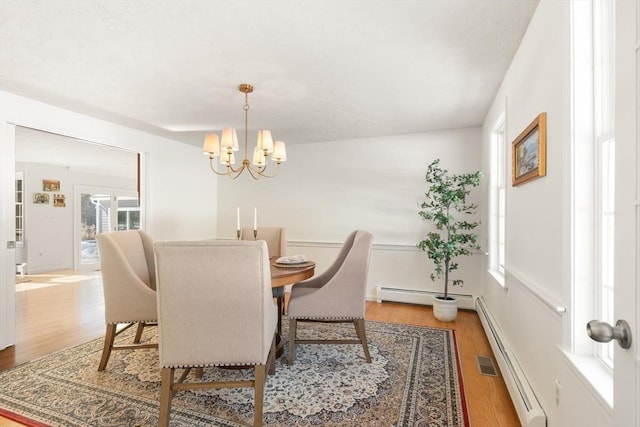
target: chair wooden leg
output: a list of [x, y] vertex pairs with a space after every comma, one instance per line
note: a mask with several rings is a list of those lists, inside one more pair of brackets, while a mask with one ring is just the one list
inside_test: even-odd
[[144, 330], [145, 324], [144, 322], [139, 322], [138, 321], [136, 334], [134, 339], [134, 343], [139, 344]]
[[297, 319], [289, 319], [289, 343], [288, 350], [287, 363], [290, 367], [293, 365], [295, 350], [295, 341], [296, 337]]
[[254, 386], [255, 390], [254, 395], [254, 421], [253, 426], [258, 427], [262, 426], [263, 409], [264, 391], [266, 379], [266, 365], [255, 365], [254, 372], [255, 377], [254, 382]]
[[158, 427], [168, 427], [171, 408], [171, 402], [173, 393], [172, 389], [174, 378], [174, 368], [162, 368], [161, 375], [161, 383], [160, 408]]
[[103, 371], [106, 367], [107, 364], [110, 357], [111, 350], [113, 346], [116, 334], [117, 324], [107, 324], [106, 329], [104, 345], [102, 354], [98, 369], [98, 371]]
[[362, 344], [365, 356], [366, 362], [371, 364], [371, 359], [369, 351], [366, 337], [365, 326], [365, 319], [355, 319], [354, 322], [356, 332]]
[[195, 375], [196, 379], [201, 380], [203, 376], [203, 368], [201, 367], [197, 367], [195, 371]]

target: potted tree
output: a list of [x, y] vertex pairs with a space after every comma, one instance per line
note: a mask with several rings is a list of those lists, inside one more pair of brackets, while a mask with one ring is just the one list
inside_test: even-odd
[[436, 159], [428, 167], [425, 177], [427, 184], [426, 200], [420, 206], [422, 210], [418, 212], [421, 217], [434, 225], [435, 231], [428, 232], [425, 239], [417, 243], [417, 247], [427, 253], [428, 257], [434, 264], [434, 270], [430, 275], [431, 280], [444, 279], [444, 294], [435, 296], [433, 305], [435, 317], [442, 321], [453, 321], [457, 315], [457, 300], [449, 294], [449, 282], [453, 285], [462, 285], [463, 281], [459, 279], [451, 280], [450, 273], [458, 269], [458, 263], [454, 260], [460, 256], [471, 255], [474, 250], [481, 249], [477, 243], [477, 235], [473, 231], [480, 223], [464, 219], [476, 212], [477, 205], [466, 201], [471, 188], [478, 186], [482, 175], [481, 171], [465, 174], [451, 174], [440, 166], [440, 160]]

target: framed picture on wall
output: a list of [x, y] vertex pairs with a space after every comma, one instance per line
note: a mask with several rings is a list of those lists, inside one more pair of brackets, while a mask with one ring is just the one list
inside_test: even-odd
[[512, 186], [516, 186], [546, 175], [546, 113], [542, 112], [520, 134], [512, 143]]
[[55, 207], [64, 207], [66, 206], [65, 201], [65, 195], [63, 194], [54, 194], [53, 201], [54, 208]]
[[33, 203], [36, 204], [49, 204], [50, 197], [49, 194], [45, 193], [34, 193], [33, 196]]
[[43, 191], [59, 191], [60, 189], [60, 181], [50, 180], [43, 180]]

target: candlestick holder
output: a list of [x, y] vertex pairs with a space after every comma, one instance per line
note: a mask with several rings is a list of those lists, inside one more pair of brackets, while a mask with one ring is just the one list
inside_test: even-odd
[[257, 236], [258, 232], [257, 229], [254, 229], [253, 232], [254, 236], [254, 240], [257, 240]]
[[240, 240], [241, 234], [241, 233], [240, 229], [237, 229], [237, 234], [236, 232], [237, 236], [237, 240]]

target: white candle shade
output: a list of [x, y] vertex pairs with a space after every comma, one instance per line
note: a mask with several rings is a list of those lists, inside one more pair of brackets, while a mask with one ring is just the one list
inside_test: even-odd
[[272, 154], [272, 160], [279, 162], [286, 161], [286, 152], [285, 143], [282, 141], [276, 141], [274, 144], [274, 150]]
[[224, 149], [230, 148], [234, 151], [238, 151], [239, 149], [237, 137], [237, 133], [235, 128], [225, 127], [222, 133], [221, 147], [224, 151]]
[[231, 165], [235, 164], [235, 157], [232, 151], [230, 154], [226, 148], [220, 155], [220, 163], [226, 165], [227, 163]]
[[268, 130], [259, 130], [258, 135], [257, 144], [257, 148], [262, 150], [266, 150], [267, 154], [273, 152], [273, 141], [271, 136], [271, 132]]
[[203, 154], [212, 157], [218, 156], [220, 153], [220, 148], [219, 139], [217, 134], [206, 134], [205, 141], [203, 147]]
[[254, 148], [253, 159], [253, 164], [260, 167], [263, 167], [265, 163], [265, 159], [264, 152], [257, 147]]

